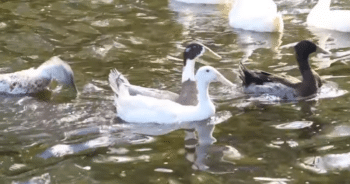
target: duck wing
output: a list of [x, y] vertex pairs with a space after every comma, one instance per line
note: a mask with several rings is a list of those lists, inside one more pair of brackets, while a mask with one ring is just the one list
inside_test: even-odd
[[179, 96], [179, 95], [175, 93], [169, 91], [143, 87], [130, 84], [129, 82], [118, 70], [114, 69], [115, 70], [112, 70], [109, 76], [109, 82], [112, 89], [117, 95], [119, 91], [119, 86], [123, 84], [127, 86], [128, 86], [129, 95], [134, 96], [138, 95], [151, 97], [159, 99], [167, 99], [173, 101], [177, 100]]
[[266, 82], [269, 82], [280, 83], [287, 86], [292, 88], [296, 88], [299, 84], [301, 81], [298, 79], [294, 77], [286, 75], [280, 75], [274, 74], [259, 70], [250, 70], [244, 66], [242, 62], [240, 62], [239, 69], [240, 77], [243, 83], [243, 85], [247, 87], [251, 84], [262, 85]]
[[151, 97], [145, 96], [138, 95], [134, 96], [121, 96], [121, 98], [116, 98], [116, 102], [117, 114], [120, 118], [127, 122], [142, 123], [172, 123], [178, 121], [178, 117], [179, 111], [182, 112], [181, 105], [172, 101], [164, 99], [156, 99]]
[[153, 88], [149, 88], [133, 85], [129, 85], [129, 92], [131, 96], [139, 95], [151, 97], [159, 99], [167, 99], [173, 101], [177, 101], [175, 100], [179, 98], [179, 95], [175, 93], [165, 90], [161, 90]]

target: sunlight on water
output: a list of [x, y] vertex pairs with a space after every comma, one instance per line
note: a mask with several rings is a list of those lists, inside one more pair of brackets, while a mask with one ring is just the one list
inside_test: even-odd
[[[66, 88], [55, 82], [50, 85], [49, 90], [34, 96], [20, 97], [0, 96], [1, 103], [0, 114], [0, 183], [186, 183], [346, 183], [349, 179], [349, 114], [350, 110], [349, 85], [350, 38], [347, 33], [307, 27], [305, 20], [317, 0], [275, 0], [278, 11], [282, 14], [285, 26], [283, 34], [260, 33], [235, 29], [228, 25], [228, 16], [231, 6], [230, 2], [218, 5], [188, 4], [174, 0], [154, 1], [125, 0], [23, 1], [0, 1], [0, 73], [8, 73], [36, 67], [53, 56], [59, 56], [72, 67], [79, 93], [73, 96]], [[135, 85], [167, 90], [178, 93], [181, 85], [181, 76], [183, 61], [183, 48], [193, 41], [201, 42], [220, 55], [223, 60], [217, 60], [204, 56], [196, 63], [196, 69], [207, 64], [216, 68], [236, 86], [230, 87], [214, 84], [210, 86], [209, 93], [216, 107], [216, 115], [205, 121], [168, 124], [141, 124], [124, 122], [117, 117], [113, 93], [107, 80], [110, 69], [117, 68]], [[299, 100], [292, 95], [290, 100], [284, 100], [279, 91], [274, 95], [258, 95], [251, 97], [244, 94], [238, 74], [238, 63], [243, 60], [248, 68], [300, 77], [293, 47], [302, 39], [307, 39], [330, 51], [331, 55], [317, 54], [310, 55], [310, 64], [325, 82], [316, 97], [306, 100]], [[331, 9], [350, 10], [350, 3], [344, 0], [332, 1]]]

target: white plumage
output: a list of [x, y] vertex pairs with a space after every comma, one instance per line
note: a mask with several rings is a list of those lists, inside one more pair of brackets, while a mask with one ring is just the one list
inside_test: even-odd
[[198, 101], [197, 100], [197, 91], [195, 79], [195, 72], [194, 74], [195, 67], [195, 63], [196, 59], [200, 57], [204, 54], [207, 54], [213, 58], [221, 59], [221, 57], [207, 47], [201, 44], [197, 43], [193, 43], [188, 45], [184, 51], [184, 65], [182, 75], [182, 83], [180, 95], [169, 91], [143, 87], [130, 84], [126, 78], [122, 74], [118, 74], [120, 80], [116, 81], [117, 85], [119, 85], [118, 83], [128, 83], [128, 90], [130, 95], [133, 96], [137, 95], [151, 97], [161, 99], [165, 99], [173, 101], [183, 105], [196, 105]]
[[284, 27], [283, 20], [281, 14], [277, 12], [277, 7], [275, 3], [271, 0], [235, 0], [232, 6], [232, 8], [229, 14], [229, 23], [231, 27], [236, 28], [260, 32], [282, 32]]
[[185, 3], [196, 4], [224, 4], [229, 2], [229, 0], [175, 0], [177, 1]]
[[307, 18], [307, 24], [310, 26], [326, 29], [335, 30], [343, 32], [350, 32], [350, 11], [348, 10], [330, 10], [330, 8], [331, 0], [319, 0], [315, 7], [312, 9]]
[[117, 70], [113, 70], [109, 75], [110, 86], [116, 94], [115, 101], [117, 109], [117, 116], [124, 120], [124, 121], [138, 123], [169, 123], [197, 121], [206, 119], [215, 114], [215, 107], [209, 98], [208, 89], [210, 82], [215, 81], [219, 81], [230, 86], [234, 85], [224, 77], [215, 69], [209, 66], [204, 66], [198, 70], [195, 77], [197, 81], [198, 95], [198, 104], [195, 106], [188, 106], [164, 99], [159, 99], [151, 97], [138, 95], [132, 96], [129, 94], [128, 83], [118, 82], [120, 74]]
[[72, 88], [76, 91], [76, 87], [74, 81], [74, 76], [73, 72], [68, 64], [56, 56], [51, 58], [45, 62], [36, 69], [32, 68], [12, 73], [0, 74], [0, 94], [13, 95], [23, 95], [34, 94], [39, 92], [45, 90], [52, 80], [56, 80], [60, 83]]

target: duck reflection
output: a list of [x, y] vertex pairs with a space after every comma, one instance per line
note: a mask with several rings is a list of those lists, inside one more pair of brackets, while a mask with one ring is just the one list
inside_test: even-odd
[[[218, 31], [222, 32], [222, 25], [227, 24], [227, 17], [221, 16], [222, 10], [226, 8], [226, 4], [217, 5], [211, 4], [196, 4], [180, 2], [175, 0], [170, 0], [168, 6], [170, 10], [174, 12], [174, 18], [176, 22], [183, 25], [184, 28], [182, 32], [184, 36], [190, 35], [194, 32], [198, 33], [201, 32], [208, 34], [213, 34], [217, 35]], [[196, 38], [198, 40], [198, 34]]]
[[[236, 149], [230, 146], [222, 145], [215, 145], [216, 140], [213, 136], [215, 125], [225, 121], [232, 116], [230, 112], [225, 111], [223, 112], [219, 112], [212, 118], [202, 121], [184, 123], [164, 124], [149, 123], [145, 124], [131, 123], [127, 123], [116, 117], [113, 121], [113, 125], [109, 126], [99, 126], [79, 129], [66, 133], [64, 141], [73, 140], [73, 142], [87, 135], [98, 135], [98, 137], [81, 143], [73, 144], [68, 144], [64, 143], [55, 145], [50, 147], [40, 154], [36, 155], [40, 158], [46, 159], [53, 158], [60, 158], [72, 155], [80, 155], [106, 152], [106, 148], [117, 145], [138, 144], [145, 144], [155, 141], [154, 136], [164, 135], [177, 130], [182, 129], [185, 131], [184, 146], [185, 158], [192, 163], [192, 168], [195, 170], [199, 170], [217, 173], [224, 173], [233, 172], [237, 168], [234, 164], [235, 160], [239, 160], [243, 156]], [[133, 159], [141, 159], [137, 157]]]
[[350, 170], [350, 153], [344, 153], [340, 154], [330, 154], [322, 156], [307, 157], [298, 165], [303, 168], [312, 171], [316, 173], [323, 174], [328, 173], [332, 171], [346, 170]]
[[319, 40], [318, 44], [323, 48], [325, 48], [329, 50], [333, 50], [333, 57], [331, 58], [323, 58], [322, 57], [322, 61], [318, 62], [317, 65], [320, 68], [326, 68], [330, 67], [331, 64], [338, 61], [344, 62], [345, 59], [349, 60], [350, 56], [350, 50], [348, 49], [350, 46], [350, 40], [349, 33], [330, 30], [312, 27], [308, 27], [312, 34], [316, 36]]
[[257, 32], [241, 30], [236, 30], [234, 31], [237, 35], [237, 42], [241, 49], [243, 50], [244, 54], [242, 61], [243, 62], [249, 59], [249, 58], [253, 53], [256, 50], [262, 48], [266, 48], [270, 49], [275, 53], [277, 54], [276, 57], [279, 57], [280, 50], [280, 46], [282, 42], [281, 40], [283, 33], [275, 33]]
[[350, 135], [350, 127], [346, 121], [345, 123], [331, 124], [323, 120], [319, 120], [322, 128], [317, 127], [319, 129], [318, 133], [308, 138], [304, 141], [303, 145], [301, 145], [304, 150], [308, 150], [304, 153], [312, 154], [311, 156], [307, 155], [306, 157], [300, 159], [298, 165], [302, 168], [319, 174], [323, 174], [342, 171], [344, 170], [346, 171], [350, 170], [350, 152], [346, 152], [347, 139]]
[[125, 123], [119, 118], [116, 119], [117, 123], [113, 127], [116, 129], [121, 129], [119, 127], [123, 127], [124, 131], [129, 131], [133, 134], [150, 135], [155, 136], [164, 135], [176, 130], [183, 129], [185, 132], [184, 144], [185, 158], [192, 163], [192, 169], [205, 171], [215, 173], [226, 173], [233, 172], [238, 167], [234, 166], [234, 160], [238, 160], [243, 157], [236, 149], [230, 146], [220, 145], [215, 145], [216, 140], [213, 136], [213, 132], [215, 128], [215, 125], [225, 121], [232, 116], [230, 112], [219, 112], [212, 118], [201, 121], [172, 124], [153, 124], [149, 123], [145, 124], [137, 124]]
[[242, 156], [239, 151], [234, 148], [230, 146], [214, 145], [216, 139], [212, 135], [215, 125], [209, 123], [204, 126], [195, 126], [194, 129], [185, 129], [185, 141], [186, 159], [192, 163], [192, 169], [205, 171], [213, 173], [227, 173], [234, 172], [234, 160], [238, 160], [242, 158]]

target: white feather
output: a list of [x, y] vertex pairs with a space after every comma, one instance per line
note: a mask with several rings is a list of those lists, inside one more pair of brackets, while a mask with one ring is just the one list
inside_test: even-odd
[[37, 93], [47, 88], [51, 81], [52, 80], [56, 80], [61, 83], [68, 85], [71, 87], [75, 88], [73, 73], [69, 65], [57, 57], [53, 57], [44, 63], [36, 69], [32, 68], [12, 73], [0, 74], [0, 94], [19, 95], [24, 95]]
[[187, 106], [165, 99], [159, 99], [151, 97], [138, 95], [132, 96], [128, 94], [127, 84], [117, 81], [119, 76], [117, 71], [111, 71], [109, 77], [109, 81], [112, 88], [116, 95], [115, 101], [117, 109], [117, 116], [118, 116], [125, 121], [137, 123], [169, 123], [197, 121], [206, 119], [215, 114], [215, 107], [209, 98], [208, 89], [209, 83], [212, 81], [219, 80], [230, 85], [234, 85], [226, 79], [215, 69], [212, 67], [206, 66], [200, 68], [197, 72], [196, 76], [198, 92], [198, 100], [199, 102], [197, 106]]
[[229, 25], [235, 28], [260, 32], [282, 32], [284, 27], [283, 20], [281, 14], [277, 13], [277, 7], [275, 3], [271, 0], [235, 0], [235, 1], [229, 14]]
[[350, 11], [348, 10], [330, 10], [330, 8], [331, 0], [319, 0], [315, 7], [312, 9], [307, 18], [307, 24], [310, 26], [326, 29], [335, 30], [343, 32], [350, 32]]

